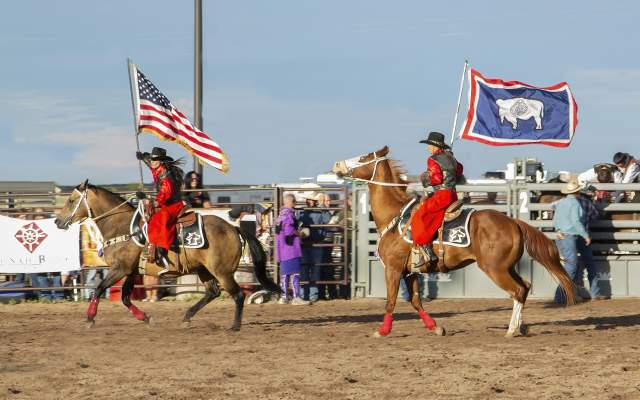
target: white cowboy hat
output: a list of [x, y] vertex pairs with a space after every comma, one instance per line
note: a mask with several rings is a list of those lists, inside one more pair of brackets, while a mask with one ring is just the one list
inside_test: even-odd
[[306, 200], [311, 200], [318, 201], [318, 198], [320, 194], [321, 193], [313, 191], [311, 192], [303, 192], [301, 195], [302, 198]]
[[561, 193], [564, 194], [570, 194], [578, 192], [583, 189], [582, 188], [582, 187], [577, 181], [573, 180], [569, 182], [568, 182], [566, 186], [565, 187], [561, 189]]

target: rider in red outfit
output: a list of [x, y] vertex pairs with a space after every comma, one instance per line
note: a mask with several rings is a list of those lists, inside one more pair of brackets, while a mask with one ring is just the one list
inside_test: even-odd
[[149, 167], [152, 173], [157, 194], [155, 200], [159, 208], [151, 217], [148, 223], [148, 232], [149, 244], [147, 250], [148, 262], [156, 263], [156, 251], [159, 256], [158, 260], [166, 269], [170, 268], [167, 256], [175, 237], [175, 227], [178, 216], [185, 206], [181, 199], [180, 186], [181, 177], [176, 175], [176, 169], [180, 173], [175, 161], [170, 157], [166, 156], [166, 150], [154, 146], [151, 154], [137, 152], [137, 158], [144, 161]]
[[427, 171], [421, 175], [422, 182], [425, 187], [432, 186], [435, 192], [427, 199], [423, 201], [420, 207], [412, 217], [411, 223], [414, 246], [422, 246], [431, 261], [436, 261], [437, 257], [433, 253], [431, 246], [434, 237], [442, 223], [447, 207], [458, 200], [455, 188], [456, 183], [463, 173], [463, 166], [453, 156], [449, 147], [445, 143], [443, 134], [436, 132], [430, 132], [429, 137], [419, 142], [428, 144], [428, 149], [431, 154], [427, 162]]

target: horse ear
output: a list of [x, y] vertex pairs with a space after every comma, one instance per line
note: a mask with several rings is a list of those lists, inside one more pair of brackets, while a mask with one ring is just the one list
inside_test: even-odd
[[383, 148], [375, 152], [377, 156], [386, 156], [388, 154], [389, 150], [388, 146], [386, 144]]
[[81, 190], [81, 191], [86, 189], [88, 185], [89, 180], [88, 178], [79, 186], [79, 190]]

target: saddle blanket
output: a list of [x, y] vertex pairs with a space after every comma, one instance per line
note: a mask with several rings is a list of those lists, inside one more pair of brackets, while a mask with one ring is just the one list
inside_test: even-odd
[[[206, 237], [203, 230], [202, 214], [196, 213], [197, 221], [193, 224], [184, 228], [181, 224], [177, 224], [175, 238], [173, 246], [174, 249], [184, 248], [197, 249], [205, 247], [206, 243]], [[130, 225], [130, 233], [133, 240], [139, 247], [144, 247], [148, 241], [147, 228], [147, 222], [141, 225], [143, 212], [141, 204], [133, 216]]]
[[[475, 209], [464, 209], [456, 219], [444, 223], [443, 232], [443, 244], [455, 247], [469, 247], [471, 243], [469, 231], [469, 224], [470, 218]], [[419, 204], [418, 198], [414, 198], [402, 209], [397, 226], [400, 234], [406, 242], [413, 243], [411, 233], [411, 229], [410, 220], [413, 208]], [[437, 233], [434, 242], [438, 240]]]

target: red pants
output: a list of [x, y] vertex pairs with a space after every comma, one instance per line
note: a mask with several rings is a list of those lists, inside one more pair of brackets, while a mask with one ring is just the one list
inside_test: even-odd
[[419, 245], [426, 245], [431, 243], [436, 233], [440, 227], [444, 218], [446, 208], [457, 200], [457, 194], [453, 191], [443, 189], [437, 191], [429, 198], [422, 203], [420, 207], [413, 216], [411, 221], [412, 235], [414, 244]]
[[161, 248], [168, 249], [171, 247], [175, 237], [176, 224], [178, 215], [185, 205], [180, 200], [170, 205], [166, 205], [160, 208], [151, 218], [148, 224], [148, 232], [149, 242]]

